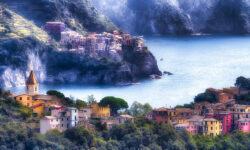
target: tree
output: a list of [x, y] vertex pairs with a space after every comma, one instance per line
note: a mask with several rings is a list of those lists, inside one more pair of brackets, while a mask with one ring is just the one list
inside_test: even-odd
[[105, 97], [100, 101], [99, 105], [102, 106], [107, 106], [109, 105], [111, 110], [111, 114], [115, 115], [116, 114], [118, 113], [118, 110], [125, 109], [129, 108], [128, 107], [128, 103], [123, 99], [110, 96], [106, 97]]
[[51, 95], [56, 96], [60, 99], [64, 99], [65, 98], [64, 94], [58, 91], [54, 90], [49, 90], [48, 92], [47, 90], [47, 95]]
[[88, 97], [87, 104], [89, 105], [93, 105], [91, 104], [97, 103], [97, 102], [94, 96], [93, 95], [89, 95]]
[[236, 81], [235, 86], [242, 88], [244, 88], [250, 90], [250, 80], [242, 76], [241, 76], [237, 78]]
[[86, 106], [87, 105], [86, 102], [83, 101], [79, 99], [77, 100], [76, 101], [76, 106], [78, 109]]
[[137, 116], [144, 115], [149, 112], [152, 111], [152, 108], [150, 104], [146, 103], [144, 105], [136, 101], [131, 105], [131, 106], [129, 110], [129, 114], [134, 115], [132, 116]]
[[201, 93], [196, 96], [195, 97], [194, 99], [195, 103], [204, 102], [205, 101], [213, 103], [213, 102], [217, 102], [216, 96], [207, 90], [206, 91], [205, 93]]

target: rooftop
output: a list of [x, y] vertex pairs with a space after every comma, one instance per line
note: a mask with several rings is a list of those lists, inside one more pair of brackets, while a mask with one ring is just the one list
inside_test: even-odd
[[33, 71], [33, 69], [30, 73], [30, 74], [26, 83], [28, 85], [33, 85], [38, 84], [36, 77]]

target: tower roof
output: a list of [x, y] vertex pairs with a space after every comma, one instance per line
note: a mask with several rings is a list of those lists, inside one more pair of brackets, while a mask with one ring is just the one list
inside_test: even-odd
[[34, 74], [33, 69], [30, 73], [30, 74], [26, 83], [27, 85], [31, 85], [38, 84], [37, 79], [36, 81], [35, 72]]

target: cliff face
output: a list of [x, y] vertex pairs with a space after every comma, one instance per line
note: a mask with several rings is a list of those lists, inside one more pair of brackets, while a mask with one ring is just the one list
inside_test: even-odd
[[250, 0], [177, 0], [149, 0], [145, 1], [141, 0], [93, 0], [96, 7], [102, 11], [106, 15], [120, 28], [130, 33], [145, 34], [175, 35], [183, 35], [200, 33], [203, 34], [249, 34], [250, 23]]
[[[156, 74], [160, 75], [161, 73], [158, 68], [156, 61], [152, 54], [146, 49], [140, 52], [133, 51], [133, 47], [128, 48], [124, 48], [124, 53], [115, 55], [108, 57], [97, 57], [89, 55], [81, 55], [77, 52], [63, 51], [59, 51], [58, 48], [60, 43], [56, 42], [53, 38], [32, 22], [22, 17], [18, 14], [6, 8], [2, 8], [3, 12], [0, 18], [0, 86], [4, 87], [23, 86], [30, 71], [33, 70], [36, 74], [37, 78], [40, 83], [74, 83], [81, 84], [85, 83], [98, 84], [129, 84], [137, 81], [138, 79], [148, 77], [152, 74]], [[93, 26], [92, 29], [82, 31], [82, 32], [94, 30]], [[109, 30], [106, 26], [101, 30]], [[132, 58], [137, 59], [135, 63]]]
[[23, 1], [15, 0], [9, 0], [7, 1], [1, 1], [0, 4], [1, 4], [7, 7], [12, 11], [22, 16], [28, 20], [33, 21], [33, 23], [39, 27], [43, 25], [48, 21], [60, 21], [65, 23], [68, 27], [81, 33], [92, 32], [97, 32], [106, 31], [110, 32], [116, 29], [115, 25], [105, 16], [96, 9], [92, 5], [89, 0], [72, 0], [74, 1], [68, 0], [21, 0]]

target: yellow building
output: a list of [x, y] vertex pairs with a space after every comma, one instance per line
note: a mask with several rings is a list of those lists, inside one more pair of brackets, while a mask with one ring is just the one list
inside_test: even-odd
[[32, 108], [32, 109], [34, 116], [41, 116], [43, 113], [45, 109], [45, 107], [48, 107], [52, 105], [61, 106], [62, 104], [59, 99], [55, 96], [54, 96], [39, 94], [39, 85], [36, 78], [35, 73], [32, 71], [31, 71], [26, 83], [26, 94], [23, 94], [13, 97], [23, 105]]
[[90, 107], [92, 108], [92, 112], [91, 117], [94, 118], [105, 118], [110, 117], [110, 108], [109, 106], [105, 107], [103, 107], [99, 106], [96, 102], [94, 105], [93, 103]]
[[32, 111], [34, 116], [42, 116], [43, 112], [44, 112], [45, 106], [43, 101], [38, 101], [40, 100], [36, 101], [33, 101]]
[[203, 135], [208, 135], [214, 137], [220, 134], [221, 130], [221, 123], [217, 120], [213, 118], [205, 118], [203, 121]]
[[16, 95], [15, 100], [19, 101], [22, 105], [29, 107], [32, 107], [32, 99], [33, 101], [32, 96], [26, 94], [22, 94], [17, 96]]

